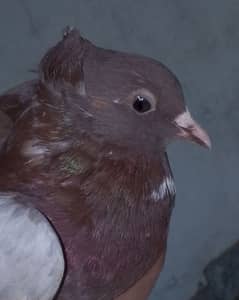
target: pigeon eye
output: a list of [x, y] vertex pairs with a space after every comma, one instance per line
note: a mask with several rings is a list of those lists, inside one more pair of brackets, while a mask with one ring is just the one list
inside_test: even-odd
[[139, 113], [143, 113], [147, 112], [151, 110], [151, 105], [150, 101], [146, 98], [142, 96], [137, 96], [135, 101], [133, 103], [133, 108]]

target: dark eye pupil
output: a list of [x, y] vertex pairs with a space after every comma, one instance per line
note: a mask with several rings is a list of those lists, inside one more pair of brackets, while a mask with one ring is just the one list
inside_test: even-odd
[[137, 111], [141, 113], [143, 113], [149, 111], [151, 108], [151, 104], [146, 98], [139, 96], [138, 96], [133, 104], [133, 108]]

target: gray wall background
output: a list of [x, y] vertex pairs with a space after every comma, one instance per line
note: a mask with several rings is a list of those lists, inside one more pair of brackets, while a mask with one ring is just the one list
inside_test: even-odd
[[183, 85], [187, 103], [192, 113], [210, 133], [213, 141], [213, 150], [209, 152], [190, 144], [177, 143], [169, 147], [169, 153], [177, 187], [177, 200], [171, 224], [166, 264], [151, 299], [173, 300], [177, 299], [186, 300], [193, 294], [201, 277], [201, 273], [206, 263], [237, 240], [239, 236], [239, 186], [238, 177], [239, 161], [238, 157], [239, 143], [239, 57], [239, 0], [203, 0], [199, 1], [175, 0], [120, 0], [40, 0], [1, 0], [0, 13], [1, 26], [0, 31], [0, 92], [34, 75], [28, 71], [34, 69], [45, 50], [59, 40], [62, 28], [68, 24], [77, 26], [85, 36], [101, 46], [139, 53], [159, 59], [171, 68], [176, 73]]

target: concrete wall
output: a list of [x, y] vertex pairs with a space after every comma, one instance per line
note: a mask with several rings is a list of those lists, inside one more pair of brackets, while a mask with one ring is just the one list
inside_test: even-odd
[[1, 26], [0, 31], [0, 90], [2, 91], [34, 75], [28, 71], [35, 68], [45, 49], [59, 39], [61, 30], [66, 25], [76, 25], [84, 35], [99, 45], [139, 53], [153, 57], [162, 61], [175, 71], [183, 85], [187, 103], [194, 116], [200, 121], [209, 132], [213, 141], [213, 149], [211, 153], [192, 145], [179, 143], [172, 145], [169, 150], [170, 158], [177, 186], [177, 199], [171, 226], [166, 264], [161, 277], [150, 299], [175, 300], [187, 300], [195, 291], [204, 265], [238, 238], [239, 234], [239, 184], [238, 180], [239, 160], [239, 43], [239, 0], [203, 0], [199, 1], [175, 0], [136, 0], [100, 0], [40, 0], [2, 0], [0, 11]]

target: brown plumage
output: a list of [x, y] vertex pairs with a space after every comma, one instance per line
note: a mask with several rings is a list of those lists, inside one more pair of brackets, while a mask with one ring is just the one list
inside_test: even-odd
[[62, 300], [82, 299], [87, 300], [110, 300], [123, 293], [147, 272], [166, 249], [169, 222], [174, 202], [175, 193], [172, 176], [166, 153], [166, 146], [173, 139], [179, 137], [187, 138], [206, 146], [211, 146], [208, 136], [191, 118], [185, 106], [181, 87], [175, 76], [164, 66], [155, 60], [135, 55], [99, 48], [80, 36], [78, 30], [68, 30], [58, 44], [47, 52], [40, 64], [39, 78], [24, 84], [2, 95], [0, 99], [0, 110], [6, 115], [5, 120], [12, 121], [4, 131], [1, 146], [0, 169], [0, 191], [16, 191], [36, 199], [33, 204], [46, 215], [54, 227], [61, 240], [67, 266], [64, 281], [57, 299]]

